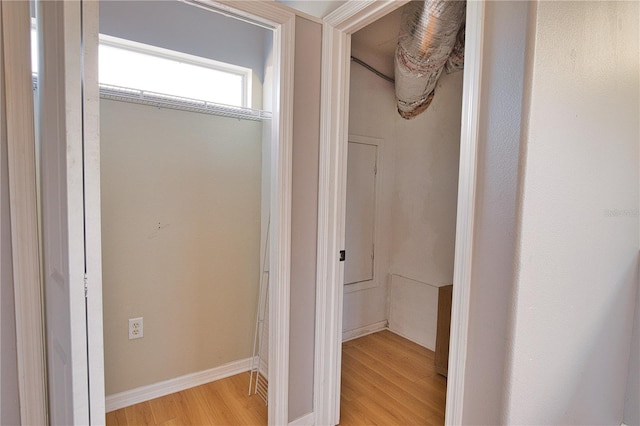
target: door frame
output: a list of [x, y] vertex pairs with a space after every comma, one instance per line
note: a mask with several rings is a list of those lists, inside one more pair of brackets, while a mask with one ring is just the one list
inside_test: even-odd
[[[271, 284], [269, 294], [269, 360], [268, 380], [270, 385], [268, 419], [270, 425], [288, 424], [290, 275], [291, 191], [293, 104], [293, 69], [295, 25], [295, 14], [275, 3], [258, 1], [239, 2], [231, 0], [194, 0], [187, 3], [211, 9], [253, 23], [259, 23], [273, 29], [274, 35], [273, 51], [274, 63], [274, 90], [271, 160], [272, 174], [270, 193], [271, 222], [270, 261]], [[75, 161], [68, 156], [69, 164], [83, 164], [84, 189], [72, 188], [76, 196], [84, 197], [84, 212], [83, 223], [72, 226], [84, 226], [86, 238], [83, 242], [86, 260], [70, 259], [69, 268], [84, 273], [84, 288], [75, 288], [73, 292], [87, 292], [87, 308], [71, 311], [72, 321], [86, 321], [86, 344], [88, 355], [88, 383], [81, 389], [74, 389], [74, 399], [87, 397], [91, 415], [90, 424], [104, 424], [105, 407], [102, 309], [101, 223], [100, 216], [100, 163], [98, 63], [98, 2], [83, 0], [73, 5], [73, 11], [65, 16], [63, 31], [69, 34], [59, 53], [60, 67], [64, 67], [64, 58], [83, 64], [78, 78], [72, 82], [75, 92], [81, 95], [82, 121], [67, 130], [67, 138], [82, 138], [82, 149], [71, 153]], [[61, 117], [78, 114], [77, 107], [69, 111], [60, 111]]]
[[[29, 4], [22, 2], [1, 2], [0, 7], [0, 88], [0, 136], [2, 148], [0, 167], [2, 177], [3, 207], [1, 212], [9, 217], [2, 217], [3, 269], [2, 280], [8, 279], [1, 285], [12, 287], [14, 311], [15, 347], [3, 350], [14, 352], [17, 381], [15, 385], [16, 396], [9, 395], [8, 399], [16, 399], [18, 403], [17, 411], [23, 424], [47, 424], [47, 394], [44, 379], [46, 370], [42, 300], [41, 258], [39, 247], [39, 225], [36, 180], [36, 156], [33, 94], [31, 74], [30, 35], [31, 26]], [[0, 309], [6, 309], [5, 301]]]
[[[407, 3], [407, 0], [352, 0], [328, 15], [323, 22], [319, 200], [315, 359], [314, 378], [314, 402], [315, 424], [339, 424], [340, 417], [341, 348], [343, 305], [343, 265], [339, 260], [339, 252], [344, 249], [345, 233], [346, 172], [347, 158], [351, 34]], [[484, 1], [467, 1], [466, 36], [461, 128], [461, 141], [454, 273], [448, 386], [445, 424], [461, 424], [463, 412], [471, 270], [472, 266], [477, 153], [484, 24]]]

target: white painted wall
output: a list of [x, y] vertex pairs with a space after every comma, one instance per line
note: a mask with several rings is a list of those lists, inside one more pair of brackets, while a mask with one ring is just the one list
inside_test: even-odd
[[[640, 426], [640, 398], [640, 287], [636, 288], [636, 300], [633, 329], [631, 343], [631, 352], [629, 362], [628, 380], [627, 384], [624, 415], [623, 419], [625, 424], [629, 426]], [[639, 73], [638, 78], [640, 81], [640, 66], [638, 71]], [[640, 14], [638, 14], [638, 19], [640, 22]], [[640, 275], [638, 285], [640, 285]]]
[[508, 365], [504, 424], [620, 424], [622, 420], [637, 282], [639, 181], [638, 166], [639, 121], [640, 111], [638, 2], [541, 2], [537, 4], [533, 58], [530, 64], [528, 127], [524, 133], [524, 151], [515, 278], [515, 297], [509, 338], [513, 340]]
[[406, 278], [400, 275], [391, 274], [390, 278], [388, 319], [389, 327], [393, 332], [434, 351], [437, 333], [438, 288], [424, 283]]
[[[377, 228], [381, 233], [381, 245], [376, 246], [377, 287], [353, 292], [346, 285], [344, 302], [343, 333], [387, 320], [392, 330], [431, 349], [435, 349], [438, 286], [452, 284], [457, 192], [462, 88], [462, 73], [442, 76], [437, 88], [437, 95], [427, 112], [412, 120], [404, 120], [397, 114], [393, 85], [357, 64], [351, 63], [349, 134], [381, 138], [385, 140], [385, 154], [378, 169], [382, 174], [381, 211]], [[410, 309], [420, 300], [426, 305], [424, 310]], [[366, 61], [374, 59], [360, 52]], [[354, 50], [359, 46], [354, 37]]]
[[[250, 356], [254, 328], [260, 265], [261, 123], [165, 109], [114, 101], [101, 100], [102, 222], [104, 326], [106, 391], [108, 395], [215, 367]], [[144, 317], [144, 338], [137, 340], [127, 340], [128, 318]]]
[[490, 1], [485, 3], [484, 38], [479, 125], [475, 217], [475, 231], [473, 247], [467, 345], [464, 389], [463, 424], [504, 424], [501, 415], [503, 403], [505, 356], [509, 342], [507, 336], [513, 281], [517, 208], [516, 203], [525, 60], [527, 26], [530, 3], [517, 1]]
[[291, 234], [291, 291], [289, 391], [289, 422], [297, 419], [313, 411], [313, 385], [315, 326], [316, 259], [317, 251], [318, 173], [320, 120], [320, 93], [321, 25], [297, 16], [296, 21], [296, 36], [294, 85], [293, 148]]
[[437, 287], [452, 284], [453, 274], [458, 174], [462, 96], [462, 71], [454, 74], [442, 74], [436, 88], [436, 95], [431, 105], [424, 113], [412, 120], [405, 120], [394, 114], [396, 124], [395, 157], [395, 174], [393, 200], [393, 234], [391, 272]]

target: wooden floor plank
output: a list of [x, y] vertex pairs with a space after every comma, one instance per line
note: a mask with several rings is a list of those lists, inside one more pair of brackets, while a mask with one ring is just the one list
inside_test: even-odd
[[[341, 426], [364, 425], [443, 425], [446, 393], [446, 379], [435, 373], [433, 352], [388, 331], [384, 331], [343, 343], [343, 356], [341, 414]], [[393, 415], [388, 414], [393, 409]]]
[[[444, 416], [446, 393], [446, 379], [435, 373], [433, 352], [388, 331], [383, 331], [344, 343], [341, 395], [341, 426], [356, 426], [377, 425], [381, 426], [410, 425], [440, 426], [444, 424]], [[267, 424], [267, 407], [258, 395], [248, 396], [249, 372], [234, 376], [108, 413], [106, 418], [108, 426], [151, 425], [175, 426], [188, 425], [262, 426]]]
[[153, 415], [156, 424], [165, 424], [177, 418], [178, 413], [178, 409], [175, 402], [175, 396], [173, 395], [169, 395], [151, 400], [149, 402]]
[[[376, 360], [376, 364], [382, 364], [388, 369], [393, 370], [407, 379], [413, 381], [426, 377], [432, 376], [436, 373], [433, 367], [433, 359], [429, 360], [426, 356], [418, 356], [414, 353], [409, 354], [409, 351], [415, 346], [419, 346], [407, 340], [404, 346], [392, 343], [385, 338], [393, 334], [386, 331], [363, 337], [364, 342], [351, 341], [344, 344], [343, 352], [354, 351], [359, 352], [359, 356], [366, 356]], [[376, 336], [383, 333], [387, 333], [382, 336]], [[405, 347], [408, 351], [404, 351]]]
[[144, 402], [132, 406], [124, 408], [124, 413], [126, 418], [127, 424], [144, 425], [155, 425], [155, 422], [149, 402]]
[[125, 414], [124, 409], [120, 410], [117, 410], [106, 414], [106, 418], [107, 424], [115, 426], [125, 426], [128, 424], [126, 419], [126, 415]]
[[370, 369], [355, 358], [351, 362], [345, 362], [345, 359], [349, 361], [348, 356], [343, 357], [343, 370], [352, 364], [356, 364], [351, 371], [344, 371], [349, 376], [354, 375], [357, 381], [365, 385], [364, 391], [368, 391], [378, 390], [383, 396], [379, 403], [386, 404], [390, 404], [396, 407], [401, 408], [403, 412], [408, 413], [424, 422], [430, 417], [438, 413], [425, 404], [421, 395], [417, 395], [407, 391], [403, 384], [392, 380], [377, 372]]

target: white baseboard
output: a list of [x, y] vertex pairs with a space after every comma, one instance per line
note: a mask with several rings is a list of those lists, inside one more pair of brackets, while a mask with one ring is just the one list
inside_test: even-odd
[[410, 337], [390, 327], [389, 326], [388, 330], [393, 333], [410, 341], [420, 346], [435, 352], [435, 346], [433, 347], [429, 347], [429, 345], [424, 344], [424, 342], [417, 341], [417, 340]]
[[289, 423], [288, 426], [314, 426], [314, 414], [315, 413], [311, 412]]
[[106, 412], [110, 412], [122, 408], [197, 386], [245, 372], [250, 370], [251, 366], [251, 358], [244, 359], [232, 362], [211, 369], [189, 374], [160, 382], [111, 395], [106, 397], [105, 406]]
[[388, 321], [384, 320], [379, 322], [362, 327], [355, 329], [342, 332], [342, 341], [344, 342], [378, 332], [383, 330], [388, 329]]

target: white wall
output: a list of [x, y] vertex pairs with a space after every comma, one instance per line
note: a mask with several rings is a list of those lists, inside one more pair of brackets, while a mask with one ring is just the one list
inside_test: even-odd
[[524, 166], [520, 190], [519, 230], [515, 279], [515, 296], [510, 336], [513, 341], [506, 384], [505, 424], [620, 424], [622, 419], [637, 281], [639, 181], [638, 169], [639, 115], [639, 59], [638, 2], [541, 2], [537, 4], [534, 47], [530, 82], [528, 128], [524, 134]]
[[321, 25], [303, 18], [296, 17], [296, 37], [294, 83], [293, 166], [292, 172], [291, 253], [290, 363], [289, 370], [289, 420], [292, 421], [313, 411], [313, 377], [314, 361], [316, 268], [317, 244], [318, 177], [320, 118], [320, 93]]
[[516, 203], [523, 91], [529, 2], [489, 1], [485, 5], [483, 60], [479, 124], [475, 219], [468, 328], [464, 391], [463, 424], [504, 424], [501, 415], [503, 403], [505, 356], [509, 342], [507, 332], [512, 292], [517, 208]]
[[[261, 123], [106, 100], [101, 100], [101, 164], [104, 328], [106, 391], [108, 395], [248, 358], [251, 354], [260, 267]], [[128, 341], [128, 318], [144, 317], [144, 338]]]
[[[381, 207], [377, 228], [381, 234], [382, 245], [376, 245], [376, 259], [377, 287], [351, 292], [348, 285], [345, 289], [343, 331], [347, 332], [387, 320], [392, 330], [431, 349], [435, 349], [438, 286], [452, 284], [455, 234], [462, 86], [462, 73], [443, 75], [438, 84], [436, 97], [428, 110], [413, 120], [404, 120], [397, 113], [393, 85], [357, 64], [351, 63], [349, 133], [384, 139], [384, 156], [378, 170], [382, 174]], [[360, 53], [364, 60], [372, 62], [372, 58]], [[424, 309], [417, 309], [416, 301], [424, 305]]]
[[455, 233], [462, 96], [462, 72], [451, 74], [443, 74], [438, 81], [433, 102], [424, 113], [412, 120], [404, 120], [394, 113], [396, 125], [395, 156], [395, 174], [393, 200], [393, 236], [391, 272], [437, 287], [453, 283]]

